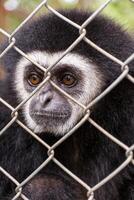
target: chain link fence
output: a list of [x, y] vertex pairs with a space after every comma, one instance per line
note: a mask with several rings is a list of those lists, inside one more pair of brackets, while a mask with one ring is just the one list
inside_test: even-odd
[[[97, 124], [90, 116], [90, 108], [98, 102], [114, 89], [122, 80], [126, 78], [134, 85], [134, 79], [129, 73], [129, 68], [128, 64], [134, 59], [134, 53], [124, 62], [115, 57], [107, 52], [103, 49], [98, 46], [86, 37], [86, 27], [100, 14], [103, 10], [105, 8], [112, 2], [112, 0], [108, 0], [95, 11], [81, 26], [75, 23], [64, 16], [58, 12], [50, 6], [47, 0], [45, 0], [40, 3], [32, 13], [11, 33], [13, 34], [9, 34], [4, 30], [0, 28], [0, 33], [7, 37], [9, 40], [9, 44], [4, 51], [0, 54], [1, 59], [12, 47], [20, 54], [27, 59], [37, 67], [45, 72], [46, 76], [45, 80], [29, 95], [29, 97], [22, 102], [15, 108], [8, 104], [4, 99], [0, 98], [0, 102], [8, 108], [11, 112], [12, 120], [7, 124], [5, 126], [0, 132], [0, 136], [15, 123], [16, 123], [24, 129], [36, 140], [45, 148], [47, 148], [48, 152], [48, 158], [29, 176], [22, 182], [19, 182], [9, 173], [0, 165], [0, 172], [4, 174], [8, 179], [16, 185], [16, 191], [15, 189], [16, 195], [11, 199], [14, 200], [20, 197], [24, 200], [28, 200], [28, 198], [23, 194], [23, 190], [24, 186], [44, 168], [48, 163], [53, 162], [66, 173], [83, 187], [87, 190], [87, 200], [94, 200], [94, 195], [95, 191], [108, 182], [115, 176], [131, 163], [134, 165], [134, 160], [133, 156], [134, 144], [132, 146], [128, 146], [116, 138], [106, 130], [101, 127], [101, 125]], [[89, 45], [119, 65], [120, 65], [121, 72], [118, 78], [98, 96], [91, 102], [90, 102], [88, 106], [83, 105], [56, 85], [51, 79], [51, 69], [66, 55], [82, 41], [83, 40]], [[55, 149], [59, 146], [68, 138], [86, 121], [87, 121], [91, 124], [103, 134], [107, 137], [122, 148], [126, 157], [125, 161], [114, 171], [102, 180], [92, 187], [91, 187], [83, 181], [76, 175], [74, 174], [60, 162], [55, 156]], [[37, 93], [49, 80], [53, 86], [57, 90], [69, 99], [80, 106], [84, 110], [85, 114], [79, 123], [74, 127], [65, 135], [54, 144], [51, 146], [45, 142], [37, 135], [18, 119], [19, 111], [25, 103]], [[57, 61], [50, 66], [46, 69], [45, 69], [29, 57], [20, 49], [16, 46], [15, 35], [31, 18], [38, 13], [44, 5], [48, 10], [48, 11], [53, 13], [61, 19], [72, 25], [74, 27], [79, 30], [79, 36], [68, 48]]]

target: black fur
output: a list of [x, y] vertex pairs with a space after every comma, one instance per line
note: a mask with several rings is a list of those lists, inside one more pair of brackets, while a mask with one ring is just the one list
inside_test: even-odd
[[[86, 122], [80, 129], [56, 149], [55, 155], [66, 167], [92, 187], [107, 176], [121, 164], [126, 159], [125, 155], [125, 151], [111, 141], [95, 128]], [[125, 78], [115, 89], [98, 103], [93, 110], [91, 117], [104, 128], [130, 147], [134, 142], [134, 85]], [[47, 150], [34, 139], [25, 131], [16, 124], [13, 124], [0, 138], [0, 165], [5, 169], [20, 182], [24, 180], [31, 173], [47, 158]], [[67, 23], [55, 16], [51, 14], [41, 18], [34, 22], [25, 26], [16, 35], [16, 46], [26, 53], [35, 50], [54, 52], [65, 50], [79, 35], [79, 31]], [[63, 200], [87, 200], [86, 191], [64, 172], [51, 162], [48, 166], [43, 169], [31, 182], [26, 185], [23, 192], [32, 200]], [[121, 28], [109, 20], [99, 16], [90, 23], [87, 27], [87, 37], [110, 53], [123, 61], [131, 55], [134, 50], [134, 43], [128, 34], [121, 30]], [[95, 192], [95, 196], [96, 200], [134, 200], [134, 167], [130, 164], [119, 174]], [[103, 90], [116, 79], [121, 72], [120, 66], [115, 63], [98, 52], [82, 41], [73, 51], [74, 51], [93, 60], [99, 67], [100, 72], [105, 76], [105, 83]], [[13, 106], [18, 105], [16, 95], [12, 84], [14, 81], [14, 71], [16, 63], [20, 60], [20, 56], [16, 51], [12, 49], [8, 53], [2, 60], [2, 66], [4, 66], [7, 74], [5, 80], [0, 82], [0, 96], [2, 97]], [[1, 173], [0, 176], [0, 199], [7, 200], [13, 198], [15, 185]], [[72, 20], [81, 25], [85, 20], [89, 17], [90, 13], [78, 11], [61, 12]], [[0, 103], [0, 131], [10, 119], [10, 110]], [[44, 133], [41, 138], [50, 144], [52, 144], [59, 139]], [[134, 61], [130, 66], [130, 74], [134, 77]], [[7, 42], [3, 48], [7, 47]]]

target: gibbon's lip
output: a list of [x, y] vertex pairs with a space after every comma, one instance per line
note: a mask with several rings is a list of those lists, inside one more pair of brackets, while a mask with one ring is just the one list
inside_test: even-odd
[[39, 118], [37, 117], [45, 118], [48, 117], [46, 118], [57, 119], [66, 119], [70, 117], [70, 115], [66, 113], [56, 112], [51, 112], [45, 111], [43, 112], [32, 112], [31, 115], [36, 118], [36, 117]]

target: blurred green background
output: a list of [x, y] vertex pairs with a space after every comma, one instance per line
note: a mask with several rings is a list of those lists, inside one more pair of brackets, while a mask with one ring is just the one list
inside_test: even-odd
[[[37, 5], [42, 1], [40, 0], [0, 0], [0, 27], [10, 32], [14, 30], [17, 26], [19, 24], [26, 18], [31, 11], [35, 9]], [[113, 0], [111, 4], [104, 9], [103, 14], [107, 15], [122, 25], [131, 32], [133, 32], [134, 30], [134, 0]], [[48, 3], [53, 7], [57, 9], [69, 9], [78, 8], [88, 10], [94, 10], [99, 7], [102, 3], [106, 2], [106, 0], [49, 0]], [[38, 15], [39, 15], [48, 11], [44, 8], [42, 8]]]

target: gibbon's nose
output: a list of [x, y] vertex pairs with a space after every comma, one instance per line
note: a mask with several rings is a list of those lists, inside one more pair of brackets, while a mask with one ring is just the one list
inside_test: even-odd
[[50, 103], [53, 98], [53, 95], [51, 91], [50, 91], [40, 94], [39, 98], [41, 106], [44, 107], [45, 107]]

